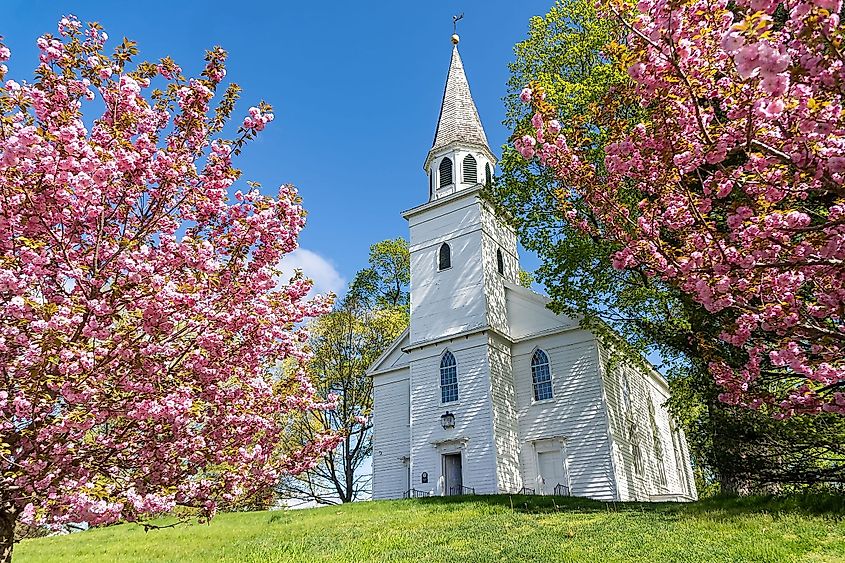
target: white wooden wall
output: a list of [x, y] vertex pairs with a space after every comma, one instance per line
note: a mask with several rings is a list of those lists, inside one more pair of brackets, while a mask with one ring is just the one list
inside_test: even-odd
[[[411, 314], [411, 343], [425, 342], [484, 326], [487, 321], [483, 273], [480, 204], [475, 195], [454, 198], [409, 217], [410, 228]], [[449, 244], [451, 251], [451, 268], [438, 272], [438, 252], [444, 242]]]
[[[602, 370], [609, 417], [620, 498], [624, 500], [647, 500], [660, 497], [696, 498], [694, 483], [690, 480], [692, 473], [689, 453], [682, 431], [676, 427], [676, 438], [673, 442], [669, 413], [664, 405], [670, 393], [663, 379], [655, 372], [643, 370], [626, 361], [610, 362], [610, 348], [601, 344]], [[649, 401], [654, 408], [655, 420], [662, 449], [666, 481], [665, 485], [660, 484], [658, 464], [656, 458], [649, 409]], [[641, 449], [643, 472], [636, 471], [629, 426], [633, 422]], [[626, 408], [623, 396], [623, 377], [627, 377], [630, 393], [630, 408]], [[675, 452], [679, 443], [681, 451]]]
[[[437, 493], [437, 480], [442, 473], [441, 455], [460, 451], [463, 455], [463, 486], [475, 488], [478, 494], [497, 492], [496, 461], [496, 445], [493, 434], [493, 411], [489, 393], [488, 338], [483, 334], [477, 334], [467, 338], [463, 337], [412, 351], [410, 365], [411, 370], [410, 387], [412, 404], [411, 433], [412, 487]], [[459, 401], [441, 405], [440, 376], [439, 368], [441, 356], [447, 349], [454, 354], [457, 364]], [[442, 429], [440, 418], [447, 410], [455, 414], [455, 428]], [[422, 484], [420, 478], [424, 471], [429, 475], [429, 484]]]
[[[608, 500], [616, 498], [614, 470], [611, 461], [607, 419], [604, 411], [597, 350], [593, 334], [577, 329], [570, 331], [520, 342], [513, 346], [513, 374], [515, 383], [521, 447], [521, 465], [526, 486], [536, 488], [538, 469], [535, 442], [558, 438], [563, 439], [572, 495]], [[533, 352], [539, 346], [549, 356], [554, 397], [551, 401], [534, 402], [530, 363]]]
[[408, 489], [408, 467], [402, 459], [410, 455], [410, 439], [409, 368], [405, 368], [375, 376], [373, 381], [374, 399], [373, 436], [373, 499], [402, 498], [403, 493]]
[[[481, 216], [483, 231], [481, 251], [479, 255], [484, 267], [484, 289], [487, 311], [487, 324], [505, 335], [510, 333], [509, 323], [506, 300], [506, 282], [513, 284], [518, 283], [519, 266], [515, 233], [496, 216], [486, 203], [481, 203]], [[504, 273], [498, 274], [497, 250], [501, 250], [503, 259]]]
[[493, 433], [496, 447], [497, 463], [497, 485], [499, 493], [516, 492], [522, 488], [523, 484], [519, 455], [520, 445], [516, 395], [512, 369], [511, 347], [505, 340], [491, 334], [489, 337], [488, 362], [490, 366], [490, 385], [489, 394], [493, 407]]

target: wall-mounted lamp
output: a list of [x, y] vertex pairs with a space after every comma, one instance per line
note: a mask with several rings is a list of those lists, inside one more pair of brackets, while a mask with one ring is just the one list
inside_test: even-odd
[[441, 416], [441, 424], [444, 429], [454, 428], [455, 424], [455, 415], [446, 410], [446, 413]]

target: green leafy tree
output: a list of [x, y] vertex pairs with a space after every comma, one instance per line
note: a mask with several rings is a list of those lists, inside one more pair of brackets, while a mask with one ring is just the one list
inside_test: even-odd
[[520, 269], [519, 272], [519, 284], [524, 287], [530, 289], [535, 280], [534, 275], [528, 271]]
[[337, 409], [310, 413], [301, 417], [296, 423], [292, 437], [296, 443], [308, 443], [312, 438], [329, 432], [340, 433], [343, 438], [338, 447], [324, 455], [316, 466], [301, 475], [287, 479], [279, 487], [280, 494], [285, 498], [321, 504], [338, 504], [366, 498], [371, 489], [371, 475], [361, 469], [371, 454], [372, 379], [365, 371], [405, 329], [409, 321], [409, 258], [407, 242], [401, 238], [377, 243], [371, 247], [368, 267], [358, 272], [344, 297], [332, 311], [311, 324], [309, 343], [313, 351], [313, 357], [308, 367], [310, 378], [319, 395], [336, 397]]
[[[841, 448], [830, 439], [845, 433], [845, 423], [830, 416], [817, 425], [799, 417], [785, 424], [771, 420], [769, 414], [728, 407], [717, 400], [718, 391], [706, 369], [702, 346], [711, 344], [726, 325], [720, 315], [709, 313], [691, 299], [641, 270], [617, 270], [610, 259], [620, 246], [599, 236], [587, 236], [567, 223], [561, 201], [572, 195], [550, 173], [526, 161], [509, 143], [503, 150], [501, 177], [486, 189], [486, 195], [512, 223], [523, 245], [541, 258], [536, 280], [546, 287], [556, 312], [583, 316], [585, 327], [610, 338], [613, 333], [623, 334], [633, 356], [659, 354], [674, 391], [670, 409], [684, 425], [693, 449], [699, 474], [705, 482], [716, 481], [725, 492], [743, 492], [780, 483], [809, 483], [842, 480], [844, 466]], [[517, 137], [532, 130], [530, 109], [518, 99], [521, 89], [531, 81], [545, 93], [546, 101], [557, 108], [557, 119], [566, 138], [583, 137], [582, 156], [603, 169], [606, 134], [602, 126], [610, 112], [616, 118], [638, 123], [649, 109], [624, 103], [630, 97], [621, 95], [629, 85], [629, 76], [604, 56], [624, 43], [626, 33], [614, 20], [597, 17], [592, 0], [558, 0], [546, 16], [531, 18], [527, 39], [515, 45], [516, 60], [510, 65], [509, 95], [505, 99], [508, 125]], [[797, 436], [799, 428], [806, 429], [800, 441], [791, 445], [777, 433], [787, 427]], [[628, 186], [622, 198], [633, 208], [643, 195]], [[728, 346], [718, 350], [728, 362], [742, 362]], [[568, 198], [581, 214], [590, 217], [579, 201]], [[824, 436], [817, 432], [823, 424], [829, 428]]]
[[351, 299], [358, 300], [369, 308], [409, 308], [410, 261], [408, 245], [407, 240], [400, 238], [384, 240], [373, 245], [370, 249], [369, 266], [358, 272], [349, 287], [349, 295]]

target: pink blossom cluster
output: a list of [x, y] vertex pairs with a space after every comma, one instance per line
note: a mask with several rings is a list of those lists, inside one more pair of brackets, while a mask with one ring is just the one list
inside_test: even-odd
[[[621, 248], [613, 258], [616, 268], [638, 268], [687, 292], [706, 309], [730, 321], [720, 339], [744, 351], [745, 365], [731, 365], [714, 355], [710, 365], [726, 402], [754, 407], [768, 405], [782, 417], [798, 413], [845, 412], [845, 156], [845, 57], [842, 50], [845, 32], [839, 17], [842, 0], [799, 0], [784, 5], [772, 0], [737, 0], [735, 6], [724, 0], [640, 0], [635, 8], [616, 2], [602, 3], [600, 11], [628, 28], [627, 60], [631, 86], [630, 99], [648, 109], [649, 119], [635, 125], [606, 120], [611, 142], [606, 148], [606, 173], [597, 171], [561, 138], [553, 110], [533, 116], [533, 134], [517, 138], [513, 146], [527, 159], [536, 158], [576, 194], [586, 208], [567, 207], [567, 219], [585, 230], [618, 242]], [[620, 196], [628, 185], [644, 195], [634, 208]], [[787, 10], [786, 23], [776, 26], [772, 14], [780, 4]], [[536, 108], [537, 90], [525, 89], [521, 99]], [[600, 225], [584, 220], [584, 208]]]
[[256, 107], [251, 107], [249, 110], [249, 115], [245, 117], [242, 124], [243, 128], [258, 131], [265, 129], [266, 124], [273, 120], [274, 116], [272, 112], [262, 112], [260, 108]]
[[[289, 450], [279, 444], [292, 420], [305, 412], [333, 407], [332, 399], [317, 397], [304, 372], [309, 357], [303, 321], [329, 310], [329, 297], [307, 298], [312, 282], [300, 276], [284, 283], [276, 264], [294, 249], [306, 219], [296, 189], [284, 184], [275, 198], [253, 191], [231, 193], [239, 174], [231, 162], [249, 134], [233, 139], [213, 138], [213, 101], [217, 84], [225, 75], [225, 51], [210, 51], [204, 78], [184, 80], [175, 64], [140, 65], [133, 71], [103, 50], [106, 37], [95, 24], [84, 28], [73, 16], [61, 19], [58, 37], [46, 35], [38, 40], [41, 58], [34, 83], [7, 81], [0, 93], [0, 332], [0, 469], [0, 493], [22, 520], [33, 524], [84, 521], [94, 524], [143, 518], [181, 505], [195, 507], [210, 517], [217, 507], [273, 485], [283, 473], [298, 473], [312, 466], [340, 437], [328, 434]], [[267, 105], [251, 109], [246, 126], [257, 132], [273, 118]], [[83, 118], [84, 105], [97, 96], [105, 109], [94, 120]], [[295, 366], [293, 377], [280, 376], [282, 361]], [[9, 50], [0, 43], [0, 61], [9, 59]]]

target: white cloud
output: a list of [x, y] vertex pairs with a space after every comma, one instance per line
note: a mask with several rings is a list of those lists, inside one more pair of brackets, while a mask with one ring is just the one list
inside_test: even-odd
[[305, 276], [313, 280], [314, 284], [309, 296], [316, 294], [325, 294], [332, 291], [339, 296], [345, 291], [346, 281], [330, 262], [315, 252], [303, 248], [299, 248], [291, 253], [284, 256], [279, 265], [283, 273], [282, 280], [287, 281], [293, 274], [295, 269], [301, 269]]

